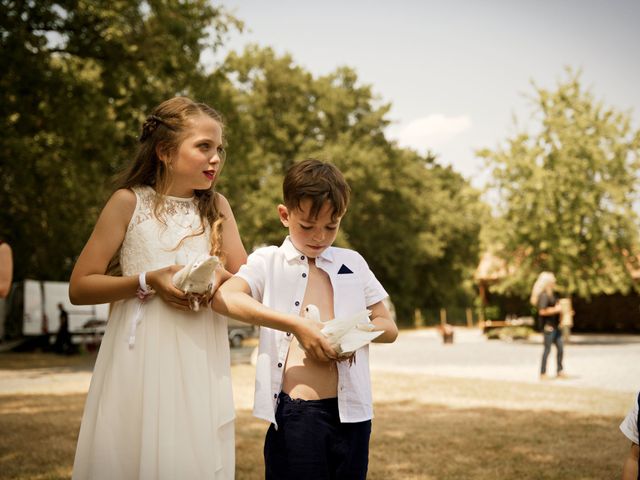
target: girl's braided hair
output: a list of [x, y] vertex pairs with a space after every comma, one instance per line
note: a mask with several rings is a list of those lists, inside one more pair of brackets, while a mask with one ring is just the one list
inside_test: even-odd
[[142, 132], [139, 138], [139, 142], [143, 143], [154, 133], [160, 123], [169, 129], [173, 131], [173, 127], [165, 122], [158, 116], [153, 114], [148, 116], [143, 124], [142, 128]]

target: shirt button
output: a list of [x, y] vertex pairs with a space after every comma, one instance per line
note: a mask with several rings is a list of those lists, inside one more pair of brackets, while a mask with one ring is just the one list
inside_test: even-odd
[[274, 394], [274, 399], [278, 397], [278, 395], [276, 394]]
[[299, 301], [295, 301], [295, 306], [299, 306], [300, 304], [300, 302]]
[[306, 273], [302, 273], [302, 277], [305, 278], [306, 278], [307, 274]]
[[278, 364], [278, 368], [282, 368], [282, 363], [278, 363], [277, 366]]
[[292, 333], [288, 332], [286, 334], [287, 337], [291, 336], [291, 334]]
[[303, 255], [299, 258], [302, 260], [306, 259], [305, 258], [305, 256]]

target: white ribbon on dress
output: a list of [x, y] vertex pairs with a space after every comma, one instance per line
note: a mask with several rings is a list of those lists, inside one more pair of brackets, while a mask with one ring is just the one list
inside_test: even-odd
[[144, 303], [145, 303], [144, 299], [140, 299], [139, 303], [137, 304], [136, 311], [134, 315], [131, 319], [130, 328], [130, 332], [128, 344], [130, 349], [134, 347], [137, 325], [141, 322], [143, 314], [144, 307]]

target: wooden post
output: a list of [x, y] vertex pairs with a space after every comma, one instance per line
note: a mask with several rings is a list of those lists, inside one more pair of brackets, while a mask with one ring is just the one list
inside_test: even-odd
[[444, 326], [447, 322], [447, 318], [446, 309], [442, 308], [440, 310], [440, 324]]
[[468, 328], [472, 328], [473, 326], [473, 322], [472, 311], [470, 308], [466, 308], [466, 314], [467, 326]]
[[414, 325], [416, 328], [420, 328], [424, 326], [424, 321], [420, 309], [416, 308], [414, 311]]

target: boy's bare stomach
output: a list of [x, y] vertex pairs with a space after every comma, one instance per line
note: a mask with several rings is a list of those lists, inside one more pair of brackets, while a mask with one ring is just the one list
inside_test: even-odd
[[300, 347], [295, 337], [291, 343], [285, 368], [282, 391], [292, 398], [307, 400], [314, 400], [337, 397], [338, 380], [337, 365], [333, 362], [318, 362], [306, 357], [305, 353]]

